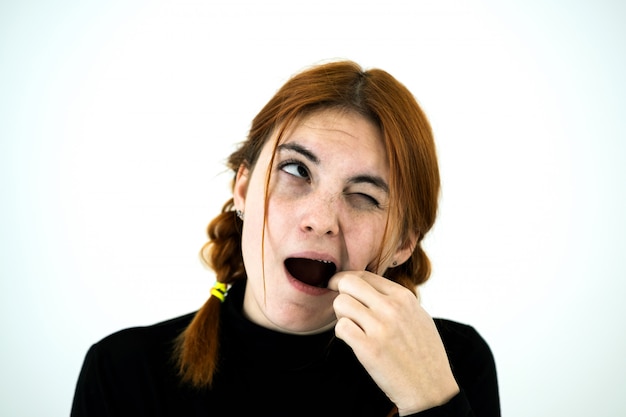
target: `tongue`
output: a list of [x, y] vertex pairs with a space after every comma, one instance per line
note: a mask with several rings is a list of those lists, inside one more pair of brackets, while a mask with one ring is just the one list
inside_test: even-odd
[[303, 258], [290, 258], [285, 261], [286, 268], [293, 277], [309, 285], [319, 287], [326, 287], [330, 278], [334, 275], [336, 268], [333, 263], [327, 263], [316, 260]]

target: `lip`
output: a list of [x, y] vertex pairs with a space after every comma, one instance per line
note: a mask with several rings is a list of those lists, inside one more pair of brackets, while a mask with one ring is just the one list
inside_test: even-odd
[[[285, 274], [290, 284], [299, 291], [309, 295], [318, 296], [326, 294], [333, 291], [325, 287], [318, 287], [309, 285], [297, 279], [291, 275], [284, 264], [284, 260], [283, 261], [283, 266]], [[334, 263], [338, 267], [339, 264], [335, 258], [328, 254], [318, 252], [306, 251], [308, 252], [303, 252], [291, 254], [284, 259], [292, 258], [304, 258], [329, 262]]]
[[294, 253], [289, 255], [285, 257], [285, 259], [292, 258], [304, 258], [329, 262], [335, 263], [339, 271], [339, 264], [336, 258], [329, 254], [320, 252], [308, 251], [306, 252]]

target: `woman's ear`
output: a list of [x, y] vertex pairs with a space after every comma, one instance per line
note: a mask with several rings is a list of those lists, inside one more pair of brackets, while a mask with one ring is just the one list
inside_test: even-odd
[[392, 266], [396, 266], [400, 265], [404, 263], [410, 258], [414, 251], [418, 241], [419, 236], [419, 232], [415, 231], [411, 231], [399, 245], [395, 253], [392, 258]]
[[249, 184], [250, 172], [245, 164], [241, 164], [237, 172], [235, 179], [233, 190], [233, 197], [234, 205], [235, 209], [245, 212], [245, 204], [248, 187]]

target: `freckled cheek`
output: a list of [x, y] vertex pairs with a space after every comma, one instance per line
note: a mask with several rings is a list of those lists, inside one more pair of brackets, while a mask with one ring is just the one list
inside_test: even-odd
[[357, 224], [347, 230], [344, 236], [351, 266], [354, 270], [363, 270], [374, 261], [378, 258], [380, 251], [380, 247], [382, 236], [382, 232], [379, 234], [371, 229], [371, 224]]
[[282, 239], [290, 233], [288, 232], [297, 226], [297, 221], [299, 214], [298, 210], [302, 205], [291, 199], [285, 199], [275, 195], [272, 195], [268, 201], [267, 212], [266, 234], [273, 239]]
[[269, 196], [268, 205], [268, 215], [280, 217], [288, 216], [292, 216], [298, 213], [303, 208], [308, 206], [305, 195], [292, 192], [288, 190], [280, 190], [274, 189]]

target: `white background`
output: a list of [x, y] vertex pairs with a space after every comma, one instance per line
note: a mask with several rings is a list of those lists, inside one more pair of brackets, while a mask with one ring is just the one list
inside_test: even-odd
[[252, 117], [289, 76], [307, 66], [326, 59], [345, 58], [389, 71], [412, 90], [433, 122], [444, 180], [439, 221], [426, 242], [435, 272], [423, 289], [423, 301], [431, 314], [473, 324], [489, 342], [496, 356], [504, 416], [626, 416], [625, 277], [625, 141], [626, 5], [617, 1], [366, 1], [145, 1], [93, 2], [73, 1], [2, 1], [0, 8], [0, 321], [0, 415], [5, 416], [68, 416], [79, 368], [90, 344], [120, 328], [153, 323], [197, 309], [205, 300], [214, 277], [199, 264], [197, 253], [205, 238], [205, 227], [228, 197], [230, 174], [224, 174], [224, 159], [245, 136]]

